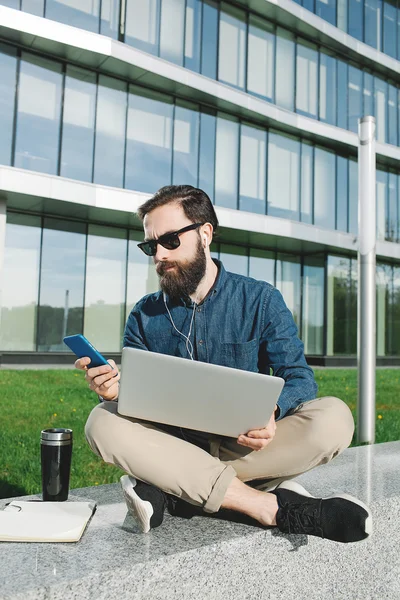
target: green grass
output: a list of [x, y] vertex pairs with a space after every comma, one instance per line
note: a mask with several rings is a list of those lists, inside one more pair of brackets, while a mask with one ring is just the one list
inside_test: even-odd
[[[71, 488], [83, 487], [118, 481], [122, 471], [103, 462], [89, 449], [84, 436], [84, 426], [91, 409], [97, 404], [97, 397], [88, 389], [82, 373], [72, 370], [46, 370], [42, 371], [22, 370], [1, 370], [0, 375], [0, 394], [2, 410], [2, 422], [0, 430], [0, 498], [18, 495], [39, 493], [41, 488], [40, 473], [40, 430], [51, 427], [68, 427], [74, 430], [74, 445], [70, 484]], [[377, 416], [376, 441], [381, 442], [400, 440], [400, 369], [377, 369]], [[319, 389], [319, 396], [331, 395], [340, 397], [348, 404], [355, 416], [357, 397], [357, 373], [355, 369], [316, 369], [315, 374]]]

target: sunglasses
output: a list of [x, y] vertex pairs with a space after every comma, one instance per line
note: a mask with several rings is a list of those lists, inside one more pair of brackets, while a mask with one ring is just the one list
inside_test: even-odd
[[148, 256], [155, 256], [157, 252], [157, 245], [159, 244], [165, 248], [169, 250], [177, 249], [180, 245], [180, 240], [179, 236], [184, 233], [192, 230], [196, 229], [205, 223], [194, 223], [179, 230], [175, 232], [165, 234], [154, 240], [145, 241], [136, 245]]

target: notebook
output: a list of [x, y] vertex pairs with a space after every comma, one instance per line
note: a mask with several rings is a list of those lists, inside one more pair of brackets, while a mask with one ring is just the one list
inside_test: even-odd
[[55, 502], [23, 501], [13, 500], [0, 514], [0, 541], [9, 542], [75, 542], [79, 541], [91, 517], [96, 509], [96, 502]]

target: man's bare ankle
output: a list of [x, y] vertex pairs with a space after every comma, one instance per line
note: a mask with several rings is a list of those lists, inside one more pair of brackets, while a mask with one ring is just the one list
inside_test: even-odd
[[232, 480], [223, 500], [221, 507], [236, 511], [247, 515], [253, 518], [265, 526], [272, 526], [276, 525], [276, 515], [278, 508], [277, 497], [273, 494], [253, 489], [242, 482], [237, 478]]

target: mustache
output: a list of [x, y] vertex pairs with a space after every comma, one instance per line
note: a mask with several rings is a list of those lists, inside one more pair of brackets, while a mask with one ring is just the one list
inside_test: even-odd
[[171, 267], [175, 267], [180, 265], [175, 261], [160, 261], [156, 266], [156, 270], [159, 275], [164, 275], [167, 269]]

